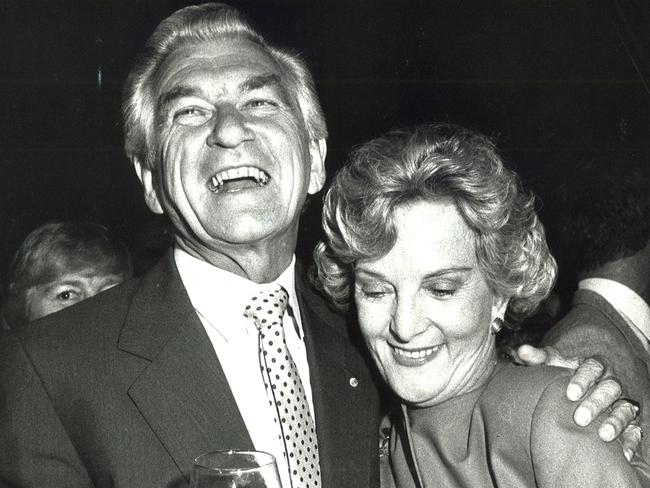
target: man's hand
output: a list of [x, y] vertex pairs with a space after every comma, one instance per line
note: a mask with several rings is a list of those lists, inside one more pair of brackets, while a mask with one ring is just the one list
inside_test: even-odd
[[641, 432], [639, 427], [631, 424], [638, 414], [638, 407], [627, 400], [619, 399], [622, 393], [621, 385], [613, 377], [608, 377], [605, 365], [596, 359], [590, 357], [582, 362], [576, 358], [569, 359], [562, 356], [558, 351], [551, 347], [537, 348], [527, 345], [518, 347], [517, 354], [520, 363], [531, 366], [542, 364], [573, 369], [574, 373], [567, 387], [567, 398], [572, 401], [582, 400], [574, 413], [574, 420], [578, 425], [585, 426], [609, 407], [611, 411], [598, 430], [599, 436], [603, 441], [608, 442], [619, 437], [626, 457], [630, 460], [639, 445], [641, 438]]

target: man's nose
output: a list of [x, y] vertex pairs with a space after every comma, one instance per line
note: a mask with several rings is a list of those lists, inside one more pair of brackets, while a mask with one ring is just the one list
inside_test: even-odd
[[206, 141], [209, 146], [217, 146], [229, 148], [235, 147], [243, 142], [254, 139], [254, 132], [249, 128], [243, 115], [234, 107], [230, 105], [225, 105], [218, 108], [215, 114], [214, 119], [213, 128]]
[[415, 299], [401, 299], [399, 297], [395, 306], [391, 320], [390, 329], [393, 336], [402, 343], [407, 343], [426, 330], [428, 326], [428, 320], [421, 312]]

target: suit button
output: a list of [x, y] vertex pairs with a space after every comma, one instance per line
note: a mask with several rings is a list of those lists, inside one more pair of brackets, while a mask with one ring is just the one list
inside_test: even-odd
[[355, 388], [358, 386], [359, 382], [357, 378], [353, 377], [352, 376], [349, 380], [349, 383], [351, 387]]

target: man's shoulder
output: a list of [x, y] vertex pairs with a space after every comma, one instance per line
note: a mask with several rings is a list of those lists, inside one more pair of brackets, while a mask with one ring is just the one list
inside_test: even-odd
[[[173, 294], [168, 290], [176, 288], [169, 283], [175, 281], [180, 282], [169, 268], [170, 259], [164, 259], [141, 277], [132, 278], [118, 285], [69, 307], [35, 321], [16, 328], [17, 335], [24, 341], [29, 341], [39, 337], [49, 337], [53, 339], [57, 336], [62, 337], [73, 336], [77, 342], [84, 336], [93, 336], [97, 338], [102, 337], [102, 331], [119, 330], [130, 310], [134, 307], [148, 306], [157, 296], [159, 302], [167, 299]], [[170, 302], [165, 306], [172, 306]]]
[[336, 328], [341, 327], [346, 327], [348, 324], [349, 315], [336, 308], [326, 296], [324, 292], [317, 287], [311, 273], [305, 271], [301, 263], [296, 263], [296, 290], [300, 298], [301, 311], [310, 313], [316, 315], [325, 323]]
[[98, 354], [102, 350], [112, 348], [116, 344], [133, 296], [138, 285], [138, 280], [131, 280], [74, 305], [30, 323], [13, 328], [11, 335], [15, 335], [15, 341], [19, 341], [22, 348], [34, 362], [55, 360], [62, 363], [88, 353]]
[[585, 346], [594, 343], [603, 344], [607, 343], [624, 344], [626, 339], [619, 326], [623, 318], [603, 299], [590, 292], [586, 293], [577, 292], [575, 296], [571, 307], [565, 316], [556, 323], [543, 338], [543, 344], [559, 347], [564, 345], [577, 347], [579, 345]]
[[91, 325], [95, 323], [105, 326], [114, 319], [122, 316], [138, 287], [140, 281], [136, 279], [131, 279], [85, 300], [35, 321], [24, 325], [18, 328], [19, 336], [37, 334], [42, 330], [64, 330], [77, 324]]

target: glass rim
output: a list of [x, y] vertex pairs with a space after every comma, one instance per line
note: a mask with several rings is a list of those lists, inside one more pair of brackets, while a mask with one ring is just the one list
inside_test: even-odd
[[[224, 449], [205, 452], [194, 459], [194, 465], [199, 468], [209, 471], [221, 474], [240, 473], [245, 473], [255, 471], [273, 464], [276, 462], [275, 457], [271, 454], [264, 451], [229, 449]], [[222, 454], [230, 455], [237, 454], [250, 455], [260, 462], [258, 466], [246, 468], [228, 468], [210, 467], [202, 463], [200, 459], [214, 454], [224, 455]], [[262, 459], [259, 459], [260, 455]]]

